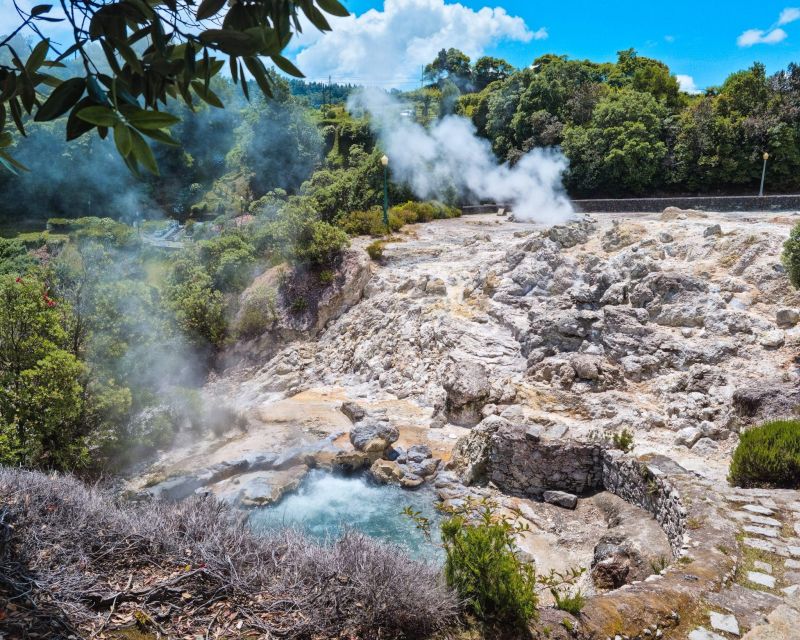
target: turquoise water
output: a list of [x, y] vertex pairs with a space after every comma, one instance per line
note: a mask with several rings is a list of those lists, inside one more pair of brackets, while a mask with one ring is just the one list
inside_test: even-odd
[[312, 471], [297, 490], [273, 505], [255, 510], [249, 518], [254, 529], [263, 531], [293, 525], [321, 541], [339, 537], [346, 528], [356, 529], [370, 536], [406, 547], [413, 557], [436, 560], [440, 557], [440, 549], [425, 537], [412, 520], [401, 512], [408, 505], [433, 521], [432, 541], [439, 542], [438, 525], [440, 518], [434, 506], [436, 498], [432, 491], [424, 488], [412, 492], [398, 487], [377, 485], [360, 476], [340, 476], [320, 471]]

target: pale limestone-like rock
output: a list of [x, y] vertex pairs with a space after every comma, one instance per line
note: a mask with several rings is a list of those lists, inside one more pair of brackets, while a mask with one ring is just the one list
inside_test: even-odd
[[766, 562], [756, 560], [753, 564], [754, 568], [762, 572], [769, 574], [773, 574], [773, 566]]
[[755, 584], [769, 588], [774, 588], [776, 584], [776, 581], [774, 577], [770, 575], [758, 572], [752, 571], [747, 572], [747, 580]]
[[800, 629], [800, 611], [786, 605], [780, 605], [767, 616], [767, 624], [754, 627], [743, 636], [742, 640], [793, 640], [798, 637], [798, 629]]
[[735, 635], [740, 635], [739, 625], [734, 615], [728, 615], [712, 611], [709, 613], [710, 623], [713, 629], [717, 631], [721, 631]]
[[747, 504], [742, 508], [746, 510], [756, 514], [765, 515], [769, 516], [775, 512], [771, 509], [760, 505]]
[[779, 538], [779, 530], [771, 527], [758, 526], [754, 525], [745, 525], [742, 529], [746, 532], [753, 535], [759, 535], [775, 539]]
[[762, 335], [759, 339], [759, 343], [765, 348], [774, 349], [783, 346], [785, 342], [785, 333], [780, 330], [773, 330]]
[[577, 502], [577, 496], [561, 491], [545, 491], [543, 494], [543, 500], [548, 503], [568, 509], [575, 509]]
[[740, 514], [751, 522], [761, 525], [768, 526], [777, 527], [781, 527], [782, 523], [778, 520], [774, 518], [767, 517], [749, 513], [744, 513]]
[[702, 627], [699, 627], [690, 632], [688, 636], [688, 640], [726, 640], [723, 636], [708, 630]]

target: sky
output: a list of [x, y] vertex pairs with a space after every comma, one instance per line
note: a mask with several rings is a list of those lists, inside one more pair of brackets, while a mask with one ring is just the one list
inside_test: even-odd
[[[563, 0], [556, 2], [517, 0], [342, 0], [352, 17], [331, 19], [334, 31], [323, 35], [309, 23], [287, 52], [311, 80], [346, 82], [382, 87], [412, 88], [419, 86], [421, 67], [432, 60], [441, 48], [457, 47], [474, 59], [483, 55], [500, 56], [519, 68], [529, 65], [537, 57], [547, 52], [596, 61], [614, 61], [618, 50], [631, 48], [667, 63], [685, 90], [696, 91], [722, 83], [731, 72], [749, 67], [755, 61], [763, 62], [771, 74], [793, 61], [800, 62], [800, 0], [704, 2], [700, 0], [672, 0], [668, 2]], [[0, 33], [8, 31], [17, 20], [11, 0], [0, 0]], [[24, 5], [32, 6], [45, 0], [18, 0]]]
[[352, 80], [361, 83], [409, 88], [419, 84], [420, 66], [432, 59], [438, 49], [454, 46], [474, 58], [486, 54], [504, 58], [517, 67], [527, 66], [544, 52], [597, 61], [614, 61], [617, 51], [633, 47], [642, 55], [665, 61], [686, 90], [699, 90], [722, 83], [731, 72], [749, 67], [755, 60], [765, 63], [770, 73], [785, 67], [791, 61], [800, 62], [800, 1], [791, 0], [781, 2], [729, 0], [725, 3], [682, 0], [666, 2], [643, 2], [639, 0], [538, 2], [529, 0], [461, 0], [457, 2], [446, 0], [344, 0], [353, 17], [333, 21], [334, 32], [321, 36], [311, 27], [294, 43], [292, 52], [309, 79]]

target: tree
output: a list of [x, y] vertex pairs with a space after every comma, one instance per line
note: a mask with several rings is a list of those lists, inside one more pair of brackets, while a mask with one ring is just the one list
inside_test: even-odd
[[0, 280], [0, 463], [58, 469], [66, 469], [85, 464], [88, 460], [87, 443], [80, 419], [83, 411], [83, 387], [81, 382], [85, 369], [76, 357], [67, 350], [68, 340], [63, 324], [69, 310], [52, 297], [46, 287], [38, 279], [3, 276]]
[[502, 59], [489, 56], [483, 56], [476, 61], [472, 69], [473, 91], [480, 91], [492, 82], [504, 80], [514, 72], [514, 68], [509, 63]]
[[613, 194], [620, 192], [640, 193], [657, 184], [657, 178], [662, 171], [667, 149], [662, 139], [665, 114], [663, 106], [650, 94], [627, 89], [613, 93], [598, 104], [588, 125], [583, 127], [572, 126], [565, 129], [563, 147], [571, 166], [566, 180], [572, 187], [580, 191], [599, 190], [604, 193]]
[[445, 80], [451, 80], [462, 92], [467, 89], [471, 81], [472, 70], [470, 64], [470, 58], [458, 49], [451, 48], [440, 50], [435, 60], [424, 67], [423, 76], [429, 83], [439, 84]]
[[[265, 95], [272, 95], [272, 84], [260, 56], [269, 57], [278, 68], [300, 78], [303, 74], [281, 54], [295, 32], [300, 32], [300, 14], [322, 32], [331, 30], [324, 13], [342, 17], [350, 15], [338, 0], [303, 0], [299, 2], [268, 0], [256, 3], [236, 2], [227, 7], [225, 0], [203, 0], [196, 8], [191, 0], [169, 0], [156, 4], [127, 0], [108, 3], [65, 0], [63, 17], [50, 17], [51, 5], [37, 5], [30, 9], [18, 0], [13, 0], [21, 21], [10, 34], [0, 39], [0, 50], [6, 49], [9, 60], [0, 64], [0, 164], [12, 172], [25, 168], [8, 152], [15, 140], [6, 127], [8, 113], [20, 135], [25, 135], [25, 114], [39, 121], [50, 121], [69, 113], [65, 126], [68, 141], [95, 129], [103, 139], [112, 132], [117, 149], [130, 168], [137, 172], [140, 166], [155, 174], [159, 171], [146, 137], [169, 145], [178, 143], [165, 131], [179, 119], [163, 110], [170, 98], [179, 99], [190, 106], [198, 99], [220, 108], [224, 104], [209, 86], [210, 79], [220, 72], [227, 57], [234, 82], [240, 82], [245, 95], [250, 94], [244, 71], [249, 72]], [[72, 44], [60, 50], [42, 31], [47, 23], [65, 21], [71, 26]], [[14, 44], [16, 35], [28, 31], [36, 43], [25, 60]], [[89, 49], [88, 42], [97, 44], [109, 67], [104, 70]], [[63, 63], [73, 54], [78, 56], [84, 68], [72, 73]]]

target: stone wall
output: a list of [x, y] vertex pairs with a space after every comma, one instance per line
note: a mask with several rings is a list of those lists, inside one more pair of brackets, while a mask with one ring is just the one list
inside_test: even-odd
[[536, 427], [512, 426], [501, 427], [491, 438], [488, 456], [488, 477], [502, 490], [509, 493], [539, 499], [545, 490], [558, 490], [576, 494], [583, 494], [604, 489], [651, 513], [665, 532], [676, 555], [682, 547], [686, 513], [677, 490], [666, 477], [671, 474], [686, 474], [685, 470], [666, 458], [656, 457], [644, 462], [598, 443], [542, 438]]
[[[688, 209], [723, 212], [740, 211], [783, 211], [800, 210], [800, 195], [745, 196], [702, 196], [602, 199], [578, 199], [571, 201], [578, 212], [593, 213], [611, 212], [616, 213], [659, 212], [670, 206]], [[463, 214], [494, 213], [500, 208], [504, 208], [506, 212], [510, 212], [512, 208], [510, 204], [491, 204], [462, 206]]]

